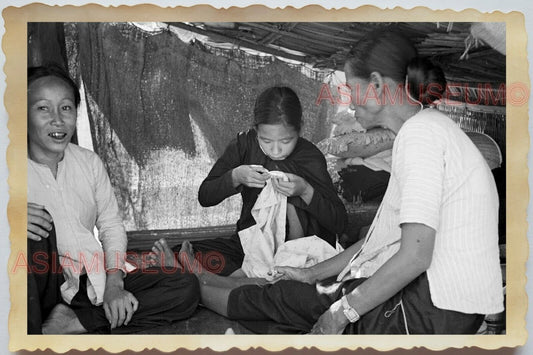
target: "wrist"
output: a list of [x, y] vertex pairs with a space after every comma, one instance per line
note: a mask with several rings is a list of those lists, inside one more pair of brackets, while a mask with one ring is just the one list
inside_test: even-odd
[[344, 325], [348, 325], [350, 322], [344, 313], [344, 310], [341, 299], [339, 299], [330, 306], [330, 310], [332, 313], [334, 319], [336, 320], [337, 324]]
[[353, 323], [357, 322], [360, 318], [360, 316], [358, 312], [352, 306], [348, 301], [348, 300], [345, 294], [339, 301], [340, 301], [344, 316], [349, 321], [347, 322]]
[[319, 278], [319, 273], [316, 267], [317, 264], [314, 265], [306, 269], [306, 279], [308, 283], [312, 284], [317, 282]]
[[106, 286], [123, 286], [123, 279], [124, 275], [121, 269], [110, 269], [106, 271]]

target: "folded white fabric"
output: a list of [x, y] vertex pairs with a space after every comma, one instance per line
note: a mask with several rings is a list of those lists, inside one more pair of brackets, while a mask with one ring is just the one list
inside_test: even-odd
[[[251, 212], [257, 224], [238, 232], [245, 256], [241, 268], [248, 277], [255, 277], [268, 278], [274, 266], [308, 267], [327, 259], [339, 253], [343, 248], [339, 245], [335, 248], [317, 236], [311, 236], [285, 242], [287, 198], [274, 190], [271, 179], [269, 179], [259, 196]], [[287, 176], [281, 172], [269, 172], [280, 179], [287, 181]]]
[[313, 235], [293, 240], [287, 241], [279, 247], [274, 257], [274, 266], [309, 267], [334, 256], [343, 250], [341, 246], [337, 242], [337, 248], [333, 248], [330, 244], [317, 236]]

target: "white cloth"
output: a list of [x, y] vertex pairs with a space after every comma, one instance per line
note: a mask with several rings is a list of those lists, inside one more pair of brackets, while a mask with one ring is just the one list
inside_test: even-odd
[[431, 264], [427, 272], [432, 302], [438, 308], [468, 313], [488, 314], [501, 312], [503, 308], [502, 277], [499, 262], [498, 233], [498, 195], [490, 169], [478, 149], [460, 128], [445, 115], [429, 108], [412, 117], [402, 126], [394, 143], [391, 176], [385, 196], [359, 253], [355, 255], [338, 279], [370, 277], [399, 250], [401, 235], [401, 223], [421, 223], [436, 230], [435, 244]]
[[[89, 281], [87, 287], [88, 296], [93, 304], [101, 304], [103, 299], [107, 269], [117, 268], [123, 270], [127, 243], [127, 239], [112, 186], [102, 161], [95, 153], [70, 143], [66, 148], [63, 160], [58, 163], [57, 179], [48, 167], [28, 159], [28, 201], [45, 206], [46, 210], [51, 214], [55, 225], [59, 257], [65, 279], [61, 287], [61, 295], [68, 304], [79, 290], [79, 275], [87, 272]], [[100, 244], [93, 234], [94, 226], [98, 227]]]
[[[238, 232], [245, 256], [241, 268], [248, 277], [270, 278], [274, 266], [308, 267], [332, 257], [342, 251], [340, 245], [335, 248], [317, 236], [310, 236], [285, 242], [286, 230], [287, 197], [274, 190], [271, 179], [269, 179], [257, 199], [251, 212], [257, 224]], [[288, 180], [284, 173], [276, 171], [269, 172], [286, 181]]]

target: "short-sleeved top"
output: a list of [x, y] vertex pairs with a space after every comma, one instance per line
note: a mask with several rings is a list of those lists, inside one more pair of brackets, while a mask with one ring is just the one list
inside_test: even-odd
[[228, 197], [238, 193], [242, 196], [243, 204], [240, 217], [237, 223], [237, 231], [245, 229], [255, 224], [251, 211], [262, 189], [243, 186], [233, 187], [232, 178], [232, 170], [241, 165], [261, 165], [269, 170], [277, 170], [297, 175], [303, 178], [315, 189], [311, 202], [307, 204], [299, 197], [289, 197], [287, 201], [294, 206], [305, 236], [316, 235], [335, 247], [337, 234], [343, 232], [347, 218], [345, 208], [337, 193], [327, 169], [325, 157], [315, 145], [300, 136], [293, 151], [285, 160], [274, 161], [264, 154], [259, 145], [257, 137], [257, 132], [253, 129], [238, 133], [237, 138], [230, 142], [223, 154], [217, 161], [200, 187], [198, 196], [200, 204], [205, 207], [216, 205]]
[[[87, 273], [89, 280], [87, 290], [89, 298], [94, 305], [102, 304], [105, 287], [106, 269], [123, 269], [127, 244], [127, 239], [112, 186], [104, 166], [99, 157], [93, 152], [70, 143], [65, 150], [64, 157], [59, 163], [56, 179], [47, 165], [40, 164], [28, 159], [28, 202], [43, 205], [53, 218], [56, 234], [59, 257], [63, 270], [65, 281], [61, 288], [62, 297], [69, 304], [78, 291], [80, 274]], [[98, 240], [93, 233], [95, 225], [98, 230]]]
[[432, 302], [438, 308], [467, 313], [489, 314], [501, 312], [503, 308], [502, 278], [499, 258], [498, 235], [498, 197], [494, 179], [486, 162], [477, 148], [463, 131], [449, 117], [434, 109], [426, 109], [406, 121], [399, 131], [393, 146], [391, 177], [383, 200], [362, 247], [338, 278], [369, 277], [399, 250], [401, 237], [401, 224], [406, 223], [421, 223], [437, 231], [431, 263], [427, 271]]

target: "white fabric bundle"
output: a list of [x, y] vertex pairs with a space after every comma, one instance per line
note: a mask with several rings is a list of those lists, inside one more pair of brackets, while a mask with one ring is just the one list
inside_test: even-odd
[[[238, 232], [245, 255], [242, 266], [243, 272], [249, 277], [271, 278], [274, 266], [308, 267], [332, 257], [342, 251], [342, 247], [337, 242], [337, 248], [335, 248], [317, 236], [310, 236], [285, 242], [287, 201], [287, 197], [275, 191], [272, 185], [272, 179], [269, 179], [264, 187], [252, 209], [252, 214], [257, 224]], [[273, 171], [269, 174], [287, 182], [287, 177], [283, 172]]]

